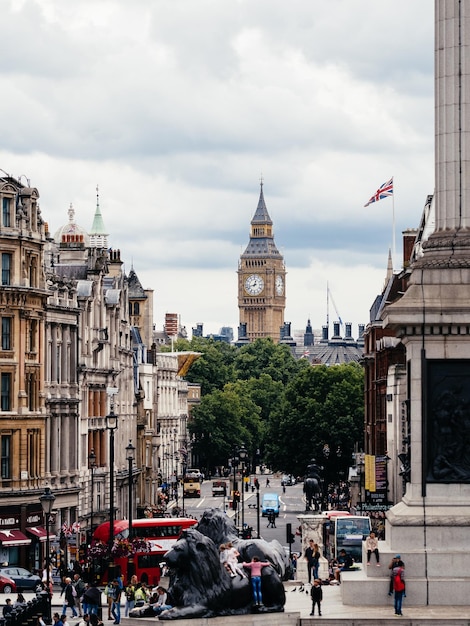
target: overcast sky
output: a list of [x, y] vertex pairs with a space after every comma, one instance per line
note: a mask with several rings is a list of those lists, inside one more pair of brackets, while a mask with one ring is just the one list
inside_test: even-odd
[[239, 256], [248, 243], [250, 223], [258, 202], [260, 176], [264, 181], [265, 202], [274, 224], [275, 242], [284, 256], [287, 272], [286, 321], [303, 330], [309, 317], [318, 330], [327, 320], [327, 281], [338, 312], [330, 301], [330, 325], [338, 316], [352, 323], [355, 337], [358, 323], [368, 323], [370, 306], [384, 283], [389, 248], [393, 242], [393, 199], [363, 206], [381, 184], [394, 176], [395, 196], [396, 270], [402, 262], [401, 231], [418, 225], [426, 197], [434, 190], [433, 3], [429, 0], [82, 0], [3, 0], [0, 24], [0, 110], [2, 122], [0, 168], [13, 176], [25, 175], [39, 191], [42, 214], [53, 233], [68, 220], [68, 204], [73, 203], [78, 225], [91, 229], [99, 184], [101, 209], [112, 248], [119, 248], [127, 271], [134, 267], [144, 287], [154, 289], [154, 320], [162, 329], [165, 312], [177, 312], [188, 330], [203, 321], [205, 333], [216, 332], [224, 325], [238, 327], [237, 270]]

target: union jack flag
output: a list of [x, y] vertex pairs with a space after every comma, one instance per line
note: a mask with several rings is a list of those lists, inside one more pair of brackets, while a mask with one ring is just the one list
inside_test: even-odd
[[385, 198], [393, 195], [393, 176], [390, 180], [381, 185], [375, 193], [364, 206], [365, 207], [369, 206], [370, 204], [378, 201]]

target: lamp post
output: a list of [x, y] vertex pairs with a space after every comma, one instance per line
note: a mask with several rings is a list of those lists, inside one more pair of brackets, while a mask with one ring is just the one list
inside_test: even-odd
[[247, 451], [244, 445], [242, 444], [238, 451], [238, 455], [241, 463], [241, 478], [242, 482], [241, 489], [242, 502], [241, 505], [241, 517], [242, 539], [244, 536], [244, 491], [245, 493], [244, 485], [245, 465], [245, 461], [247, 457]]
[[44, 493], [39, 497], [44, 514], [46, 529], [46, 574], [47, 596], [47, 623], [51, 624], [51, 604], [50, 581], [50, 520], [53, 507], [55, 500], [55, 496], [51, 491], [50, 487], [46, 487]]
[[238, 515], [237, 487], [238, 487], [236, 477], [236, 473], [238, 465], [239, 459], [236, 452], [235, 450], [232, 458], [233, 474], [233, 485], [232, 500], [232, 504], [234, 512], [235, 525], [238, 527], [238, 523], [237, 519]]
[[118, 418], [115, 414], [112, 406], [111, 411], [106, 417], [106, 427], [109, 431], [110, 435], [110, 448], [109, 452], [110, 468], [110, 502], [109, 525], [109, 539], [108, 543], [109, 549], [109, 554], [108, 579], [111, 580], [114, 578], [114, 572], [115, 566], [112, 551], [114, 540], [114, 439], [115, 431], [118, 425]]
[[[132, 499], [133, 479], [132, 481], [133, 464], [135, 452], [135, 448], [130, 439], [128, 446], [126, 447], [128, 466], [128, 539], [130, 544], [132, 545], [133, 535], [133, 512]], [[134, 566], [133, 553], [129, 552], [127, 578], [129, 581], [134, 573]]]
[[255, 481], [256, 491], [257, 513], [257, 537], [259, 540], [260, 536], [260, 485], [258, 480], [257, 477]]
[[[88, 457], [89, 466], [91, 473], [91, 487], [90, 510], [90, 531], [89, 544], [91, 545], [92, 540], [93, 536], [93, 527], [94, 505], [94, 470], [96, 467], [96, 456], [94, 450], [92, 448]], [[90, 565], [91, 567], [91, 582], [94, 582], [94, 561], [92, 560]]]

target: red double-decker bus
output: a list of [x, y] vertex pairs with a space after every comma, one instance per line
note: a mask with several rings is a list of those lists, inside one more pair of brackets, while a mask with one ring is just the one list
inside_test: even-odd
[[[194, 518], [148, 518], [133, 520], [132, 525], [133, 537], [145, 540], [150, 545], [150, 551], [137, 552], [133, 554], [133, 569], [139, 581], [154, 586], [159, 583], [161, 574], [161, 564], [163, 555], [171, 548], [181, 535], [182, 531], [191, 527], [198, 522]], [[110, 523], [104, 522], [96, 528], [93, 534], [92, 546], [99, 544], [109, 545]], [[106, 560], [94, 558], [93, 568], [95, 576], [102, 582], [107, 582], [108, 564]], [[127, 520], [116, 520], [113, 524], [115, 539], [127, 539], [129, 534], [129, 525]], [[128, 582], [128, 556], [113, 558], [116, 569], [115, 574], [121, 573], [124, 583]]]

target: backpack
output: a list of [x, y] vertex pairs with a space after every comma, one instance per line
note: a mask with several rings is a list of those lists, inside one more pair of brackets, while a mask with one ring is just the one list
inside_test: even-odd
[[401, 567], [394, 576], [393, 579], [393, 584], [394, 590], [399, 592], [404, 590], [405, 588], [405, 584], [401, 577], [402, 569]]

